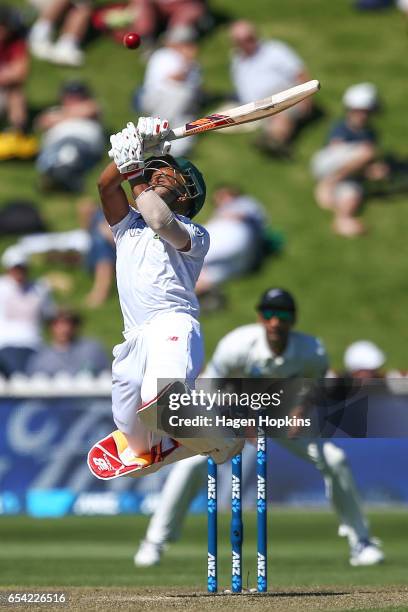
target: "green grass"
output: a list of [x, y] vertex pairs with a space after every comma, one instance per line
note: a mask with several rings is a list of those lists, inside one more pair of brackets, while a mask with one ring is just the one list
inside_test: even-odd
[[[257, 22], [263, 35], [280, 37], [294, 46], [305, 60], [313, 77], [322, 80], [322, 90], [317, 100], [327, 113], [323, 120], [305, 130], [298, 140], [294, 163], [277, 163], [264, 158], [251, 146], [252, 136], [214, 134], [201, 137], [193, 158], [205, 173], [210, 193], [220, 181], [235, 182], [265, 203], [274, 226], [284, 232], [288, 244], [281, 258], [270, 259], [258, 274], [227, 285], [229, 306], [226, 311], [202, 318], [208, 355], [220, 337], [235, 326], [251, 322], [254, 316], [253, 306], [260, 292], [270, 284], [282, 285], [294, 291], [300, 304], [299, 328], [324, 338], [335, 365], [339, 366], [344, 347], [354, 339], [366, 337], [378, 342], [388, 354], [390, 367], [405, 367], [405, 344], [400, 341], [401, 330], [408, 327], [405, 259], [402, 255], [408, 229], [407, 196], [398, 196], [386, 202], [371, 200], [363, 214], [371, 232], [365, 237], [351, 242], [330, 233], [330, 216], [317, 208], [313, 198], [313, 185], [308, 168], [310, 157], [322, 144], [329, 124], [341, 111], [340, 97], [346, 86], [354, 82], [372, 80], [378, 85], [385, 103], [385, 112], [377, 119], [385, 148], [403, 155], [406, 150], [403, 128], [406, 106], [404, 83], [405, 68], [406, 25], [400, 12], [355, 13], [350, 2], [257, 0], [253, 3], [240, 3], [235, 0], [213, 0], [212, 6], [228, 15], [252, 18]], [[133, 116], [130, 107], [130, 94], [143, 75], [143, 66], [137, 53], [128, 52], [108, 39], [99, 38], [88, 45], [86, 66], [80, 71], [58, 68], [34, 60], [28, 90], [30, 101], [36, 108], [54, 103], [59, 83], [66, 77], [80, 76], [89, 82], [102, 102], [106, 124], [114, 131]], [[1, 201], [14, 197], [34, 198], [54, 231], [76, 227], [75, 198], [67, 196], [45, 196], [39, 193], [34, 168], [29, 164], [3, 163], [0, 167]], [[226, 26], [220, 26], [201, 43], [201, 57], [207, 90], [226, 92], [230, 90], [228, 71], [228, 40]], [[112, 295], [108, 304], [88, 317], [86, 332], [97, 335], [108, 347], [119, 341], [122, 323], [116, 295]], [[76, 281], [70, 295], [58, 297], [82, 308], [85, 295], [90, 286], [90, 279], [78, 271], [62, 269]], [[95, 182], [101, 165], [88, 178], [86, 193], [96, 197]], [[199, 219], [203, 222], [210, 212], [210, 202]], [[34, 271], [43, 273], [44, 267], [39, 263]], [[0, 248], [11, 242], [1, 241]]]
[[[205, 591], [206, 559], [206, 518], [196, 515], [188, 518], [181, 540], [170, 547], [161, 565], [152, 569], [135, 569], [132, 560], [138, 541], [143, 537], [147, 519], [139, 516], [127, 516], [103, 518], [75, 517], [52, 520], [41, 520], [24, 517], [2, 517], [0, 521], [0, 587], [79, 586], [102, 587], [192, 587]], [[399, 511], [385, 511], [370, 513], [374, 533], [383, 540], [387, 558], [386, 564], [370, 568], [351, 568], [348, 564], [348, 548], [345, 541], [336, 536], [336, 520], [332, 513], [312, 511], [292, 511], [270, 508], [269, 517], [269, 576], [270, 588], [345, 586], [365, 586], [406, 585], [406, 568], [408, 557], [405, 540], [401, 537], [406, 529], [406, 514]], [[256, 578], [256, 531], [255, 514], [245, 514], [244, 579], [245, 586], [248, 572], [250, 586], [254, 585]], [[220, 514], [219, 531], [219, 554], [220, 588], [228, 588], [230, 576], [229, 516]]]

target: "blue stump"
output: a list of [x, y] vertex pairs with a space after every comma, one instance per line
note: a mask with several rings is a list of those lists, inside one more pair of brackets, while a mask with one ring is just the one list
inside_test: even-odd
[[263, 431], [259, 429], [257, 440], [257, 588], [258, 592], [267, 592], [267, 444], [266, 437]]
[[231, 465], [232, 469], [231, 496], [231, 531], [230, 535], [232, 550], [232, 562], [231, 585], [232, 592], [237, 593], [242, 592], [242, 551], [243, 533], [242, 510], [241, 492], [242, 476], [242, 454], [237, 454], [232, 459]]
[[207, 588], [208, 592], [213, 593], [217, 592], [218, 585], [217, 562], [217, 466], [213, 460], [209, 457], [208, 462], [207, 489], [207, 507], [208, 529], [208, 544], [207, 567]]

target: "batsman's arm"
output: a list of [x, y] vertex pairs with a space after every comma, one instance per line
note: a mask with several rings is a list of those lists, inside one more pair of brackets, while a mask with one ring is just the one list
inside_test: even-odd
[[188, 251], [191, 247], [191, 238], [185, 226], [181, 223], [170, 209], [166, 200], [172, 201], [174, 198], [172, 192], [157, 185], [154, 189], [143, 183], [142, 186], [138, 180], [134, 181], [130, 180], [133, 194], [136, 200], [137, 208], [147, 224], [153, 231], [179, 251]]
[[98, 182], [98, 188], [105, 217], [109, 225], [112, 226], [120, 222], [129, 212], [129, 203], [121, 182], [127, 180], [125, 176], [119, 172], [114, 162], [111, 162], [103, 171], [100, 176]]

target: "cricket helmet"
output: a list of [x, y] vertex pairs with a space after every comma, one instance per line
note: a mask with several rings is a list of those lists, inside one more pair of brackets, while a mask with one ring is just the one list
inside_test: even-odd
[[191, 219], [198, 214], [204, 204], [206, 195], [206, 185], [202, 174], [194, 164], [185, 158], [181, 157], [175, 158], [169, 155], [164, 156], [151, 157], [145, 164], [145, 172], [153, 171], [165, 166], [171, 167], [179, 171], [183, 178], [183, 183], [182, 187], [185, 191], [187, 196], [185, 213], [183, 210], [183, 215]]
[[175, 160], [177, 165], [186, 181], [186, 187], [190, 198], [191, 204], [189, 218], [196, 216], [203, 206], [205, 202], [206, 194], [206, 184], [202, 174], [194, 164], [185, 158], [181, 157], [177, 157]]

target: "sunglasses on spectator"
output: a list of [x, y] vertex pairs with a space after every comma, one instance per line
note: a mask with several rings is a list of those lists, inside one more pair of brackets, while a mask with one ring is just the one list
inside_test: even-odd
[[259, 311], [263, 319], [268, 321], [275, 317], [279, 319], [280, 321], [293, 322], [294, 318], [294, 314], [290, 311], [268, 309], [264, 309]]

